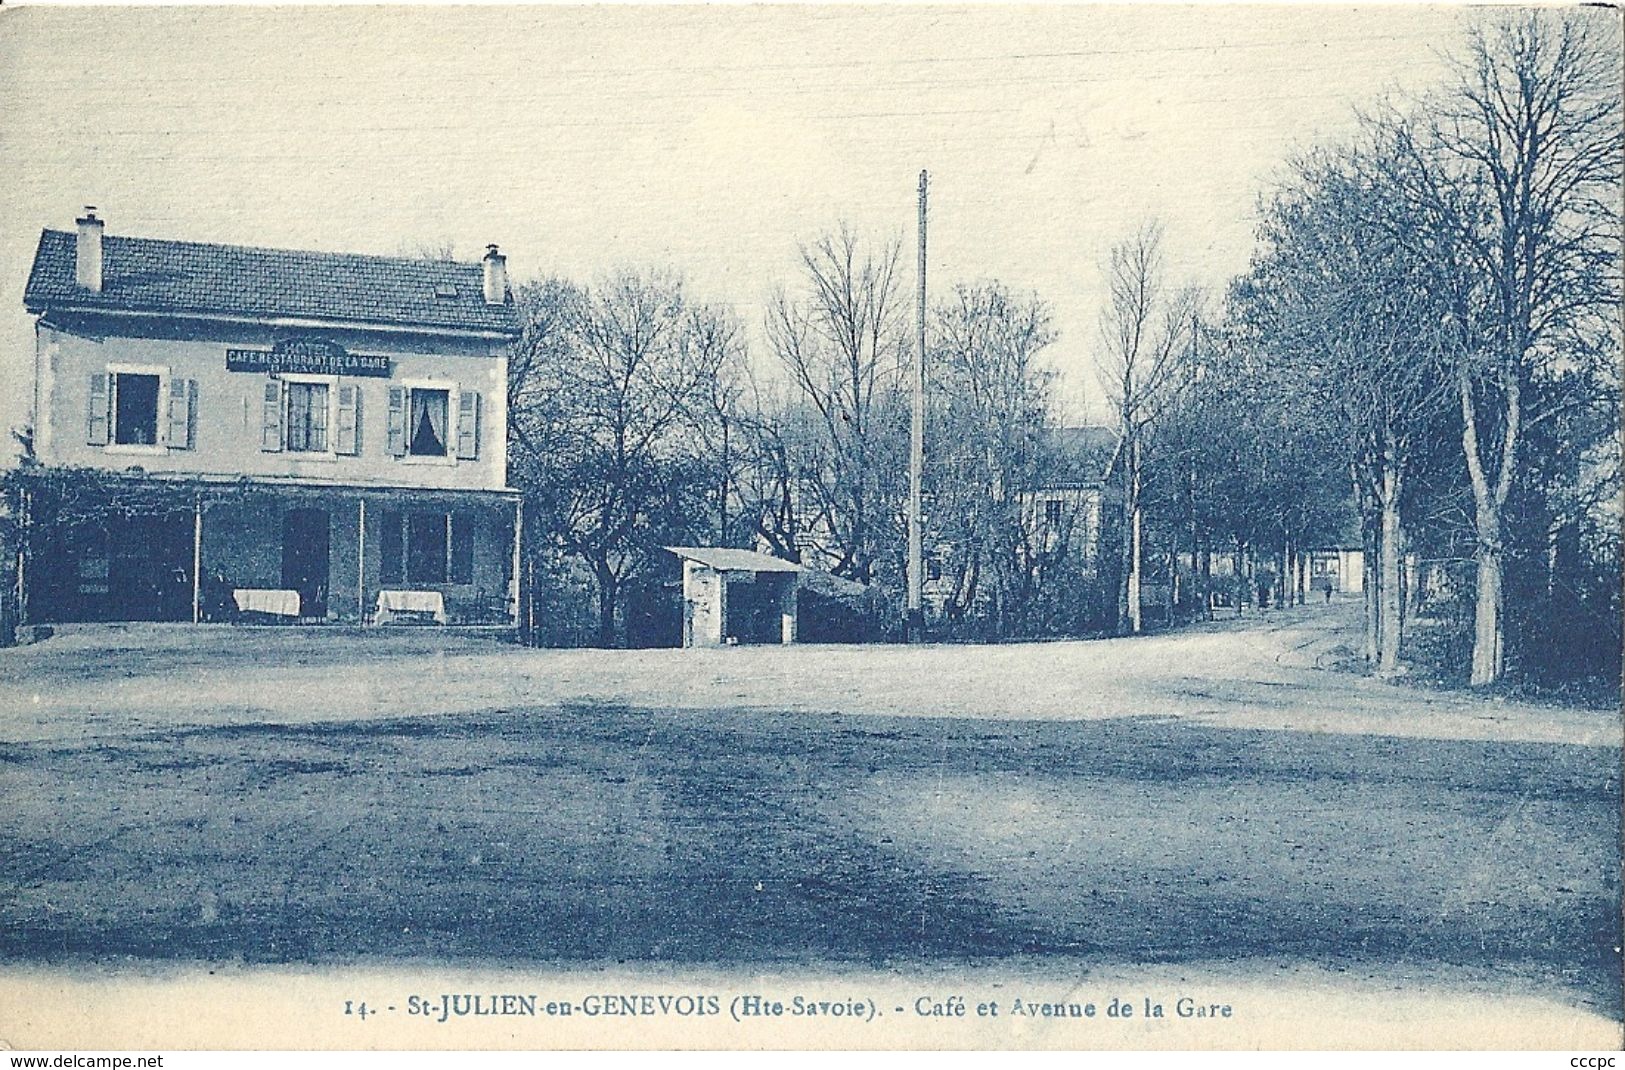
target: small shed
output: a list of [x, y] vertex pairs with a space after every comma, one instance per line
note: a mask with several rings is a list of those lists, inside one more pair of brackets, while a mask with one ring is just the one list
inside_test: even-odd
[[761, 553], [729, 548], [667, 546], [683, 563], [683, 646], [717, 646], [732, 643], [746, 644], [789, 643], [796, 641], [799, 565]]

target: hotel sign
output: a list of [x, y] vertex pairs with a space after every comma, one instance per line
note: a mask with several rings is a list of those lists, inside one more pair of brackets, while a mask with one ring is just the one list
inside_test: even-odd
[[306, 339], [287, 339], [276, 342], [271, 350], [226, 349], [227, 371], [257, 373], [291, 373], [360, 376], [388, 378], [390, 374], [390, 362], [387, 356], [353, 354], [334, 342]]

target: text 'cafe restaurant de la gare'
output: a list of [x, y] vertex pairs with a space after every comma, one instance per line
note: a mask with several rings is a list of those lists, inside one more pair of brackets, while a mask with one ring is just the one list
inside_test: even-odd
[[518, 619], [517, 557], [522, 523], [519, 495], [505, 484], [507, 349], [520, 333], [502, 254], [492, 245], [481, 263], [295, 251], [117, 236], [88, 208], [73, 232], [44, 230], [26, 288], [25, 305], [37, 318], [34, 453], [24, 504], [23, 610], [26, 621], [142, 620], [421, 621], [512, 626]]

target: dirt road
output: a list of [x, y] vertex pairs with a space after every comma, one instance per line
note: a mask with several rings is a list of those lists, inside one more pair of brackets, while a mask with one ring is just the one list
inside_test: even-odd
[[[1619, 1018], [1619, 749], [1597, 743], [1615, 716], [1413, 695], [1316, 668], [1318, 650], [1338, 641], [1336, 618], [1302, 614], [1247, 628], [1123, 642], [983, 648], [602, 653], [526, 651], [418, 634], [344, 644], [305, 634], [212, 631], [248, 637], [234, 646], [200, 642], [192, 629], [83, 633], [3, 655], [0, 790], [11, 812], [0, 828], [0, 955], [14, 963], [138, 960], [274, 964], [356, 962], [842, 965], [859, 968], [1037, 959], [1083, 965], [1280, 962], [1371, 976], [1448, 970], [1491, 988], [1512, 983], [1608, 1017]], [[919, 662], [907, 682], [885, 674], [910, 658]]]
[[1310, 606], [1140, 638], [995, 645], [749, 647], [705, 650], [530, 650], [427, 630], [374, 629], [363, 637], [285, 628], [155, 625], [71, 627], [40, 645], [0, 653], [0, 742], [66, 742], [176, 728], [258, 723], [292, 724], [549, 707], [576, 702], [684, 710], [751, 709], [762, 711], [1065, 721], [1121, 718], [1153, 713], [1216, 726], [1449, 739], [1620, 745], [1619, 711], [1582, 710], [1426, 692], [1326, 669], [1347, 652], [1357, 626], [1358, 602]]

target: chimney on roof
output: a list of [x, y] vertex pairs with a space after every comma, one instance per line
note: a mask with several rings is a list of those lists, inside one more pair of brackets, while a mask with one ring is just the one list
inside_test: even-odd
[[95, 215], [95, 206], [85, 206], [83, 217], [77, 218], [76, 265], [75, 279], [78, 286], [97, 294], [103, 290], [103, 238], [104, 222]]
[[500, 253], [498, 245], [490, 244], [483, 259], [483, 289], [484, 299], [487, 304], [499, 305], [506, 303], [507, 289], [507, 281], [505, 256]]

